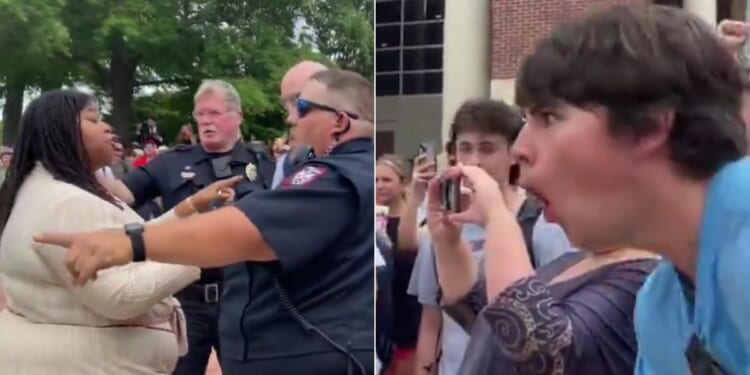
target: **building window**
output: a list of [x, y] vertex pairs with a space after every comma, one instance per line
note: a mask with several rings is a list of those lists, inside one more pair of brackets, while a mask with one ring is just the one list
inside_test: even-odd
[[401, 53], [397, 48], [392, 50], [378, 50], [376, 53], [376, 64], [378, 72], [397, 72], [401, 70], [400, 61], [400, 57]]
[[381, 48], [397, 47], [401, 46], [401, 29], [399, 25], [392, 25], [388, 26], [380, 26], [376, 27], [376, 42], [378, 47]]
[[424, 72], [403, 74], [403, 87], [402, 91], [404, 95], [421, 94], [434, 94], [442, 92], [442, 71], [436, 72]]
[[395, 132], [392, 130], [378, 130], [376, 133], [376, 158], [378, 158], [384, 154], [391, 154], [395, 152]]
[[404, 21], [410, 22], [413, 21], [418, 21], [443, 20], [444, 18], [443, 14], [445, 9], [444, 0], [433, 1], [415, 0], [404, 0]]
[[400, 1], [377, 1], [376, 4], [376, 24], [389, 23], [397, 23], [401, 22], [402, 16], [402, 9]]
[[443, 22], [437, 23], [429, 23], [409, 24], [404, 26], [404, 45], [407, 46], [439, 45], [443, 45]]
[[400, 73], [394, 74], [376, 74], [376, 96], [385, 96], [400, 95]]
[[378, 96], [434, 94], [442, 92], [443, 46], [443, 23], [445, 7], [445, 0], [376, 0], [376, 90]]
[[716, 11], [717, 15], [716, 23], [718, 26], [718, 23], [725, 19], [735, 19], [732, 14], [733, 2], [732, 0], [717, 0]]
[[443, 66], [443, 48], [441, 47], [410, 49], [403, 50], [403, 65], [402, 69], [405, 71], [424, 70], [440, 70]]

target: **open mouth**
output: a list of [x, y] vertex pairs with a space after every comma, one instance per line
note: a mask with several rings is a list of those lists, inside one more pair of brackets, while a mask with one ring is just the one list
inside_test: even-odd
[[531, 187], [527, 187], [526, 189], [529, 194], [536, 198], [537, 201], [542, 204], [543, 208], [543, 213], [546, 221], [552, 223], [557, 223], [558, 219], [553, 207], [550, 203], [548, 199], [542, 193], [535, 189]]

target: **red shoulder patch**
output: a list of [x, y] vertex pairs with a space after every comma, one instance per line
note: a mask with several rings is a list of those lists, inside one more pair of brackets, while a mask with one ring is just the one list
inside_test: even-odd
[[308, 185], [318, 180], [329, 172], [327, 168], [320, 166], [307, 166], [292, 175], [286, 178], [282, 181], [281, 185], [288, 186], [303, 186]]

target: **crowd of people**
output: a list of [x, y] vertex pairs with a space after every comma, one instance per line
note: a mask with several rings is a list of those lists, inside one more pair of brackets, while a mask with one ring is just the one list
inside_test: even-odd
[[213, 352], [223, 374], [323, 374], [441, 375], [532, 374], [742, 375], [750, 373], [750, 326], [744, 318], [750, 308], [744, 293], [749, 280], [750, 203], [744, 197], [750, 182], [750, 71], [741, 55], [750, 24], [724, 20], [716, 30], [688, 12], [675, 7], [640, 4], [603, 8], [559, 25], [524, 58], [517, 75], [515, 105], [488, 98], [467, 99], [453, 114], [447, 143], [421, 144], [412, 155], [374, 155], [374, 95], [372, 83], [359, 74], [304, 60], [288, 70], [279, 85], [290, 131], [267, 146], [241, 141], [242, 101], [234, 86], [222, 80], [207, 79], [196, 89], [193, 114], [198, 133], [187, 123], [170, 149], [152, 118], [137, 127], [135, 147], [124, 145], [103, 120], [96, 98], [75, 90], [47, 91], [27, 105], [14, 148], [0, 150], [0, 307], [0, 374], [205, 374]]
[[[281, 94], [290, 127], [290, 138], [277, 139], [269, 150], [255, 142], [242, 142], [240, 131], [243, 115], [240, 98], [234, 86], [222, 80], [206, 79], [195, 92], [193, 116], [199, 133], [195, 135], [187, 124], [169, 150], [152, 119], [140, 126], [136, 135], [142, 151], [128, 152], [109, 124], [103, 122], [96, 98], [75, 90], [57, 90], [43, 93], [27, 106], [0, 193], [0, 283], [4, 292], [5, 309], [0, 312], [0, 374], [201, 374], [215, 374], [287, 374], [303, 367], [308, 374], [373, 374], [373, 214], [373, 85], [359, 74], [304, 60], [290, 69], [281, 81]], [[157, 200], [158, 210], [140, 211]], [[212, 352], [219, 361], [208, 364]]]
[[[717, 33], [708, 24], [679, 8], [653, 5], [629, 5], [597, 10], [562, 24], [540, 40], [518, 68], [515, 106], [487, 98], [467, 99], [450, 120], [450, 137], [444, 145], [420, 145], [412, 155], [381, 155], [376, 162], [376, 198], [382, 216], [377, 237], [377, 352], [383, 375], [592, 374], [650, 374], [738, 375], [750, 372], [750, 330], [744, 317], [750, 310], [745, 297], [749, 209], [740, 196], [750, 184], [745, 135], [750, 124], [750, 77], [740, 55], [750, 27], [739, 21], [721, 21]], [[463, 185], [458, 196], [447, 190], [451, 183]]]

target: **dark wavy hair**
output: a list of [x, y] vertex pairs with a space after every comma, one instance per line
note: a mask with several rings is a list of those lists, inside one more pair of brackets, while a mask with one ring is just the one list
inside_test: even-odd
[[743, 82], [735, 57], [728, 53], [710, 26], [687, 11], [673, 7], [653, 5], [622, 5], [597, 10], [583, 17], [563, 24], [539, 42], [532, 53], [521, 64], [516, 83], [516, 103], [522, 107], [534, 110], [566, 103], [585, 109], [601, 107], [607, 110], [609, 134], [620, 138], [637, 139], [659, 130], [658, 114], [672, 112], [675, 117], [668, 141], [670, 157], [677, 170], [688, 178], [701, 179], [710, 177], [725, 164], [743, 157], [746, 153], [745, 129], [740, 114], [741, 95]]
[[38, 162], [58, 180], [75, 185], [119, 207], [118, 203], [98, 182], [90, 165], [90, 161], [84, 146], [80, 125], [81, 121], [80, 114], [86, 107], [96, 103], [95, 98], [82, 92], [71, 90], [54, 90], [43, 94], [28, 105], [21, 120], [20, 131], [14, 147], [14, 159], [6, 173], [6, 178], [0, 188], [0, 234], [2, 234], [14, 206], [17, 195], [26, 178], [32, 171]]

